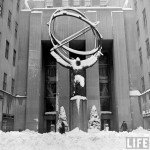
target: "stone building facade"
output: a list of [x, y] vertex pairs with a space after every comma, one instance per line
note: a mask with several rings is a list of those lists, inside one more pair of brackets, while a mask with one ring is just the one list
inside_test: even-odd
[[[76, 8], [86, 15], [92, 22], [100, 21], [100, 24], [96, 27], [103, 36], [102, 52], [104, 55], [100, 57], [97, 63], [85, 71], [86, 87], [86, 95], [88, 104], [87, 111], [89, 120], [91, 107], [95, 105], [101, 119], [102, 131], [105, 123], [109, 124], [110, 130], [114, 130], [119, 131], [121, 125], [124, 120], [127, 122], [129, 129], [134, 129], [139, 126], [143, 126], [142, 110], [140, 98], [136, 95], [135, 90], [140, 90], [140, 63], [138, 51], [136, 49], [135, 11], [130, 8], [123, 8], [124, 4], [124, 1], [115, 1], [115, 4], [111, 1], [100, 1], [96, 0], [90, 1], [83, 0], [79, 1], [63, 1], [57, 0], [53, 1], [39, 0], [41, 1], [29, 0], [28, 7], [21, 2], [22, 8], [19, 16], [18, 41], [17, 67], [15, 79], [16, 83], [16, 87], [14, 99], [14, 105], [10, 105], [16, 110], [12, 113], [14, 116], [14, 130], [21, 130], [28, 129], [37, 131], [42, 133], [52, 131], [52, 127], [56, 127], [60, 107], [63, 106], [65, 109], [68, 121], [69, 127], [71, 130], [70, 118], [74, 114], [70, 114], [70, 95], [72, 88], [70, 85], [71, 80], [71, 72], [57, 63], [54, 58], [50, 55], [49, 51], [52, 46], [49, 38], [47, 22], [48, 22], [53, 12], [59, 7], [66, 5], [72, 6], [77, 5]], [[75, 19], [68, 17], [62, 17], [57, 20], [55, 30], [57, 36], [62, 39], [85, 27], [85, 24]], [[85, 51], [92, 50], [94, 43], [92, 33], [88, 31], [85, 35], [70, 42], [67, 46], [74, 48], [81, 49]], [[3, 114], [5, 110], [1, 110], [1, 114]], [[0, 121], [3, 125], [3, 118]], [[4, 107], [4, 104], [0, 106]]]
[[150, 113], [150, 1], [146, 0], [145, 1], [139, 0], [141, 1], [135, 0], [133, 0], [133, 4], [135, 13], [135, 18], [136, 36], [136, 50], [137, 50], [139, 54], [140, 64], [140, 76], [141, 86], [140, 91], [141, 95], [139, 97], [141, 100], [142, 107], [143, 113], [143, 119], [144, 117], [143, 124], [144, 128], [149, 128], [150, 126], [150, 117], [149, 119]]

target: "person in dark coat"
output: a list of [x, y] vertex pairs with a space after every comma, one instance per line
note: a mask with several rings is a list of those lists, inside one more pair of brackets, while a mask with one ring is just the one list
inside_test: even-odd
[[62, 134], [66, 133], [65, 132], [65, 125], [63, 121], [61, 123], [61, 127], [59, 128], [59, 132]]
[[127, 131], [128, 129], [127, 124], [124, 120], [121, 126], [121, 131]]

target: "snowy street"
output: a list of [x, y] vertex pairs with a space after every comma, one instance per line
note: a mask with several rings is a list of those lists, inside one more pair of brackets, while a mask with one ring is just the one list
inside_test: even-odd
[[104, 131], [98, 132], [91, 130], [87, 133], [78, 130], [78, 128], [77, 128], [72, 131], [65, 134], [56, 133], [52, 132], [48, 133], [40, 134], [36, 132], [27, 130], [22, 132], [9, 132], [5, 133], [1, 131], [0, 132], [0, 150], [125, 150], [126, 148], [126, 137], [150, 137], [150, 131], [143, 130], [141, 127], [129, 133], [127, 132], [122, 132], [118, 133], [113, 131]]

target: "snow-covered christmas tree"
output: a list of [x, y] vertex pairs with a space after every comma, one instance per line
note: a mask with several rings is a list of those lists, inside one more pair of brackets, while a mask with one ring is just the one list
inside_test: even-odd
[[93, 105], [91, 110], [89, 124], [88, 122], [89, 129], [96, 129], [100, 130], [101, 128], [101, 124], [99, 116], [97, 112], [96, 107], [97, 106]]
[[66, 132], [68, 130], [68, 126], [66, 113], [64, 108], [62, 105], [60, 108], [60, 111], [57, 124], [57, 132], [59, 129], [62, 125], [61, 126], [62, 122], [65, 124]]

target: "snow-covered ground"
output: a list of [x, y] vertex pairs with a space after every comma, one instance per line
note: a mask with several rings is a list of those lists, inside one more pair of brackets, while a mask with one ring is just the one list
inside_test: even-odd
[[113, 131], [104, 131], [98, 132], [90, 130], [88, 133], [81, 131], [77, 128], [73, 130], [72, 131], [62, 135], [61, 134], [52, 132], [48, 133], [40, 134], [36, 132], [27, 130], [22, 132], [9, 132], [5, 133], [1, 131], [0, 132], [0, 150], [125, 150], [126, 148], [126, 137], [150, 137], [150, 131], [144, 130], [141, 128], [139, 128], [131, 132], [122, 132], [118, 133]]

